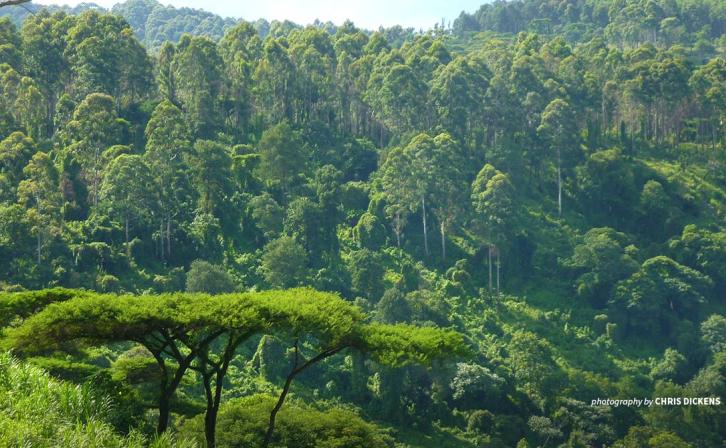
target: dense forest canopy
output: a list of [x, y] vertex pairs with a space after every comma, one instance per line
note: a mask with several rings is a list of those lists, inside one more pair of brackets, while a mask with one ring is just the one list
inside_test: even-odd
[[[11, 446], [17, 439], [52, 447], [55, 440], [98, 438], [107, 446], [210, 444], [210, 426], [224, 428], [216, 446], [269, 446], [534, 447], [716, 447], [726, 436], [722, 406], [630, 408], [589, 405], [596, 398], [726, 397], [726, 5], [716, 0], [598, 0], [494, 2], [445, 26], [419, 32], [398, 27], [371, 32], [347, 22], [339, 25], [231, 21], [199, 11], [166, 7], [149, 0], [131, 0], [107, 12], [86, 6], [77, 11], [40, 9], [0, 19], [0, 290], [1, 339], [23, 362], [0, 356], [0, 378], [27, 378], [39, 384], [83, 384], [76, 394], [95, 394], [118, 412], [78, 395], [78, 416], [56, 395], [45, 396], [49, 420], [41, 429], [0, 404], [0, 440]], [[344, 335], [365, 350], [333, 353], [291, 382], [298, 367], [333, 348], [339, 315], [326, 308], [281, 321], [252, 316], [255, 338], [229, 324], [249, 296], [308, 286], [355, 322]], [[269, 317], [278, 302], [251, 309]], [[270, 410], [278, 431], [266, 437]], [[308, 323], [293, 339], [284, 330]], [[53, 379], [26, 363], [38, 365], [61, 380]], [[291, 391], [288, 407], [274, 406]], [[12, 391], [0, 380], [0, 398]], [[452, 341], [463, 333], [467, 349]]]

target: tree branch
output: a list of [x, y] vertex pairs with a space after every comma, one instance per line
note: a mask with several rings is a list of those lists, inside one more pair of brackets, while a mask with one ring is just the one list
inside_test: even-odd
[[30, 0], [3, 0], [5, 1], [0, 1], [0, 7], [10, 6], [19, 5], [30, 2]]

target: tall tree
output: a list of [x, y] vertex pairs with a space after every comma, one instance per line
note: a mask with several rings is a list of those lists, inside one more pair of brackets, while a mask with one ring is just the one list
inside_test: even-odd
[[304, 145], [298, 135], [287, 122], [283, 122], [264, 131], [258, 145], [261, 158], [258, 172], [269, 188], [279, 189], [283, 195], [285, 202], [289, 201], [288, 195], [292, 186], [299, 182], [299, 176], [305, 171], [306, 159]]
[[221, 127], [220, 97], [223, 85], [222, 68], [222, 61], [215, 43], [208, 38], [185, 35], [177, 46], [173, 62], [178, 98], [187, 117], [190, 129], [197, 138], [212, 138]]
[[57, 169], [47, 154], [42, 152], [37, 152], [23, 170], [25, 178], [18, 187], [18, 201], [30, 209], [30, 217], [34, 224], [34, 231], [37, 243], [37, 264], [41, 266], [43, 244], [49, 239], [60, 220], [61, 202], [61, 197], [59, 189], [59, 177]]
[[579, 155], [580, 149], [580, 138], [575, 111], [567, 101], [558, 98], [549, 103], [542, 114], [541, 121], [537, 131], [547, 142], [551, 150], [555, 151], [556, 156], [558, 216], [562, 214], [562, 192], [563, 166], [566, 168], [570, 167]]
[[155, 109], [146, 127], [147, 146], [144, 156], [154, 178], [158, 196], [157, 218], [160, 226], [159, 231], [160, 253], [162, 259], [170, 259], [172, 255], [172, 224], [185, 210], [186, 206], [190, 206], [191, 193], [186, 174], [188, 168], [185, 160], [191, 151], [191, 139], [189, 130], [183, 114], [181, 110], [168, 101], [163, 101]]
[[141, 225], [148, 221], [152, 214], [155, 199], [152, 187], [154, 183], [152, 175], [142, 156], [136, 155], [122, 154], [113, 160], [106, 170], [100, 192], [100, 205], [112, 216], [121, 220], [123, 224], [127, 256], [130, 256], [129, 240], [131, 223], [136, 222]]
[[128, 123], [124, 120], [118, 118], [115, 111], [113, 98], [106, 94], [94, 93], [87, 96], [76, 108], [73, 114], [72, 120], [68, 122], [63, 132], [69, 143], [66, 150], [78, 160], [83, 170], [83, 176], [90, 188], [93, 205], [98, 205], [100, 184], [105, 166], [107, 160], [103, 156], [104, 151], [115, 144], [122, 143], [122, 134]]

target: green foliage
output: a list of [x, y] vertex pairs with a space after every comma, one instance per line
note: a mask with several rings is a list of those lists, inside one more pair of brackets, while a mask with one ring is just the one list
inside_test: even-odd
[[706, 343], [708, 348], [715, 354], [725, 350], [726, 348], [726, 320], [723, 316], [714, 314], [701, 323], [701, 332], [703, 341]]
[[[303, 448], [332, 447], [351, 447], [362, 446], [374, 448], [383, 448], [389, 446], [390, 439], [380, 427], [365, 421], [354, 412], [341, 408], [334, 408], [327, 410], [319, 410], [298, 401], [287, 405], [280, 413], [277, 418], [278, 423], [271, 447], [288, 447], [293, 446]], [[221, 408], [219, 424], [220, 434], [217, 446], [221, 448], [226, 447], [260, 447], [267, 423], [267, 416], [276, 402], [272, 396], [254, 395], [230, 401]], [[181, 434], [199, 440], [202, 419], [198, 418], [185, 423], [181, 430]]]
[[265, 247], [262, 259], [262, 267], [265, 280], [273, 287], [281, 288], [300, 285], [306, 277], [307, 273], [307, 254], [303, 246], [292, 238], [287, 236], [281, 236], [281, 237], [268, 243]]
[[706, 301], [712, 282], [708, 277], [690, 268], [683, 266], [663, 255], [645, 261], [637, 272], [627, 279], [619, 282], [610, 303], [615, 313], [621, 316], [627, 313], [624, 319], [628, 326], [629, 331], [640, 332], [652, 332], [663, 335], [671, 335], [675, 319], [679, 317], [696, 317], [699, 310], [699, 306]]
[[203, 260], [196, 260], [191, 265], [186, 277], [186, 292], [200, 292], [214, 294], [226, 293], [235, 291], [238, 288], [233, 279], [222, 267], [213, 265]]
[[[278, 427], [277, 445], [400, 444], [414, 446], [716, 446], [724, 439], [722, 407], [603, 408], [588, 405], [592, 397], [724, 396], [723, 328], [726, 253], [723, 219], [726, 214], [724, 163], [726, 87], [724, 10], [719, 1], [594, 0], [496, 2], [425, 32], [395, 26], [370, 33], [352, 24], [234, 21], [200, 11], [162, 6], [153, 0], [132, 0], [115, 7], [113, 16], [93, 7], [2, 7], [16, 25], [0, 19], [0, 291], [2, 341], [51, 373], [79, 384], [92, 378], [95, 396], [115, 396], [114, 414], [101, 420], [131, 434], [127, 439], [94, 425], [106, 445], [154, 444], [135, 433], [174, 430], [184, 415], [212, 445], [217, 409], [231, 398], [281, 389], [310, 403], [290, 420]], [[246, 409], [273, 405], [261, 399], [233, 406], [252, 423], [237, 426], [229, 419], [230, 433], [258, 444], [266, 419]], [[337, 405], [393, 425], [390, 442]], [[70, 446], [86, 444], [87, 424], [71, 423], [75, 433], [50, 440]], [[340, 430], [350, 420], [357, 430], [349, 441]], [[260, 291], [305, 285], [330, 293], [307, 289]]]
[[[0, 359], [0, 400], [3, 404], [0, 408], [0, 446], [7, 447], [28, 445], [42, 447], [84, 446], [125, 447], [146, 447], [150, 441], [135, 431], [126, 436], [118, 435], [107, 422], [113, 410], [113, 402], [94, 391], [92, 387], [85, 385], [80, 386], [55, 380], [42, 370], [20, 363], [7, 354], [1, 354]], [[172, 437], [167, 436], [151, 441], [151, 445], [159, 448], [168, 447], [190, 447], [195, 446], [188, 442], [175, 443]]]

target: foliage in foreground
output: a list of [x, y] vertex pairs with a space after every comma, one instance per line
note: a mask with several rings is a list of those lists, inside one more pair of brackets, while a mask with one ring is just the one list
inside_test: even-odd
[[19, 362], [7, 353], [0, 353], [0, 447], [29, 446], [43, 448], [53, 448], [89, 446], [115, 448], [191, 448], [197, 445], [191, 442], [176, 442], [170, 434], [151, 440], [134, 431], [126, 436], [120, 436], [108, 421], [114, 410], [112, 401], [87, 385], [77, 385], [53, 379], [41, 369]]

